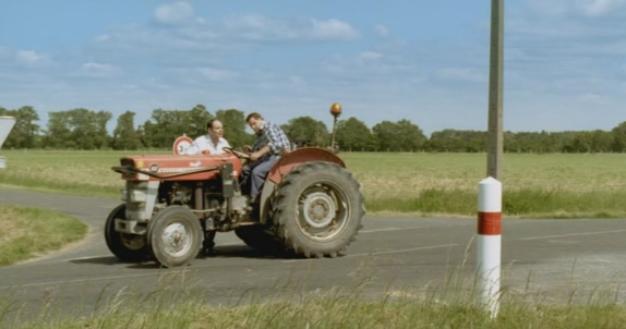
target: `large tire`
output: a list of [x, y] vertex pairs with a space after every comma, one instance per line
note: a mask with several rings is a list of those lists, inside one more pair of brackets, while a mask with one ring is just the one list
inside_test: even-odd
[[203, 231], [199, 220], [188, 208], [180, 206], [170, 206], [159, 212], [153, 220], [149, 223], [148, 237], [149, 244], [153, 254], [158, 263], [165, 267], [172, 267], [181, 266], [190, 263], [198, 254], [202, 246], [203, 236]]
[[299, 256], [310, 257], [333, 257], [344, 255], [347, 247], [355, 238], [361, 226], [362, 218], [364, 214], [363, 200], [359, 185], [349, 172], [335, 164], [327, 162], [311, 162], [295, 169], [285, 177], [271, 201], [273, 211], [272, 220], [275, 230], [287, 249]]
[[115, 219], [117, 218], [126, 219], [126, 204], [121, 204], [112, 210], [106, 221], [104, 231], [105, 240], [108, 248], [117, 258], [123, 261], [134, 262], [144, 260], [148, 258], [150, 254], [147, 245], [146, 237], [144, 236], [122, 233], [115, 231]]
[[250, 247], [263, 253], [281, 253], [284, 249], [282, 243], [273, 235], [265, 230], [263, 226], [244, 226], [235, 229], [235, 234]]

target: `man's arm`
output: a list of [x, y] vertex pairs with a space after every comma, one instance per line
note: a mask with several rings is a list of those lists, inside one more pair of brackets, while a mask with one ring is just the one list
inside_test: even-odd
[[271, 124], [266, 131], [266, 135], [269, 141], [268, 146], [270, 147], [270, 151], [275, 154], [280, 154], [283, 152], [289, 151], [291, 147], [290, 142], [288, 138], [282, 129], [277, 125]]
[[265, 145], [267, 146], [264, 146], [260, 149], [250, 154], [250, 159], [251, 161], [255, 161], [261, 158], [272, 151], [269, 145]]

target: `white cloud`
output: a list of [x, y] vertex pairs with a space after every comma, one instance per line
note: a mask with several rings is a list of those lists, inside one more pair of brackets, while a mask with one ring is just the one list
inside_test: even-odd
[[626, 4], [626, 0], [552, 0], [548, 1], [544, 0], [529, 0], [530, 7], [536, 11], [545, 15], [554, 16], [565, 16], [569, 14], [580, 15], [592, 17], [603, 16], [615, 13]]
[[388, 28], [385, 25], [379, 24], [374, 27], [376, 34], [381, 37], [385, 37], [389, 36], [390, 32]]
[[435, 76], [440, 79], [445, 80], [459, 81], [470, 82], [483, 82], [487, 81], [486, 74], [475, 69], [471, 68], [459, 68], [451, 67], [441, 69], [435, 72]]
[[606, 104], [606, 100], [602, 95], [595, 93], [585, 93], [578, 96], [578, 100], [585, 103], [598, 104]]
[[290, 82], [292, 86], [301, 86], [306, 84], [306, 82], [301, 76], [293, 75], [288, 77], [289, 81]]
[[250, 14], [235, 17], [231, 17], [224, 22], [225, 33], [232, 37], [258, 41], [269, 40], [298, 40], [302, 39], [317, 40], [348, 40], [356, 38], [360, 34], [349, 23], [335, 19], [324, 20], [312, 19], [309, 21], [286, 20], [274, 19], [261, 15], [255, 14]]
[[578, 0], [578, 7], [582, 12], [584, 14], [588, 16], [601, 16], [609, 13], [613, 10], [617, 9], [626, 2], [623, 0]]
[[112, 36], [108, 34], [103, 34], [98, 36], [94, 39], [98, 42], [106, 42], [112, 39]]
[[572, 1], [570, 0], [553, 0], [549, 1], [543, 0], [529, 0], [529, 4], [530, 8], [539, 13], [547, 15], [560, 15], [565, 14], [568, 10]]
[[88, 62], [81, 65], [81, 71], [82, 75], [90, 77], [109, 77], [117, 74], [121, 72], [120, 68], [113, 65], [94, 62]]
[[360, 53], [358, 59], [364, 62], [365, 62], [378, 60], [384, 57], [384, 55], [380, 53], [372, 51], [367, 51]]
[[197, 70], [203, 77], [211, 81], [216, 82], [220, 81], [229, 80], [237, 77], [238, 75], [237, 73], [229, 70], [220, 69], [209, 67], [204, 67]]
[[175, 24], [187, 21], [189, 19], [192, 17], [194, 12], [192, 6], [187, 2], [173, 2], [175, 3], [160, 5], [162, 6], [157, 7], [154, 13], [154, 16], [157, 21], [164, 24]]
[[[129, 54], [138, 57], [147, 55], [153, 56], [157, 53], [169, 54], [167, 61], [175, 62], [188, 55], [177, 51], [199, 51], [210, 52], [214, 55], [231, 53], [264, 42], [287, 42], [344, 41], [352, 39], [359, 35], [358, 31], [346, 22], [333, 19], [328, 20], [310, 19], [278, 19], [256, 14], [239, 15], [228, 17], [221, 21], [207, 20], [194, 16], [192, 12], [174, 15], [173, 6], [189, 6], [182, 1], [171, 5], [164, 5], [156, 9], [156, 16], [161, 23], [168, 22], [168, 28], [157, 28], [152, 24], [133, 24], [119, 27], [95, 37], [92, 45], [99, 51]], [[171, 24], [179, 21], [184, 18], [185, 24]], [[213, 65], [210, 61], [201, 65]]]
[[223, 27], [218, 27], [218, 29], [223, 30], [228, 37], [259, 41], [266, 40], [288, 40], [300, 38], [301, 34], [299, 27], [292, 26], [289, 22], [274, 20], [264, 16], [255, 14], [249, 14], [236, 17], [232, 17], [226, 20]]
[[156, 52], [163, 51], [171, 53], [172, 49], [177, 50], [211, 50], [221, 52], [230, 51], [262, 42], [344, 41], [356, 38], [359, 34], [350, 24], [337, 20], [319, 20], [315, 19], [301, 20], [293, 20], [275, 19], [255, 14], [247, 14], [228, 18], [223, 21], [201, 22], [197, 19], [188, 20], [186, 24], [173, 25], [166, 29], [157, 29], [149, 25], [131, 25], [110, 31], [95, 38], [95, 47], [102, 49], [116, 49], [134, 53], [141, 53], [145, 51]]
[[45, 56], [34, 51], [30, 50], [18, 50], [15, 55], [18, 62], [22, 64], [31, 65], [39, 63], [45, 60], [46, 58]]
[[312, 20], [313, 28], [312, 26], [311, 36], [316, 39], [329, 40], [349, 40], [358, 37], [358, 32], [349, 24], [345, 22], [335, 19], [320, 21], [314, 19]]
[[234, 17], [227, 20], [225, 26], [234, 29], [254, 29], [265, 30], [272, 27], [275, 23], [269, 19], [264, 16], [260, 15], [253, 14], [243, 15], [238, 17]]

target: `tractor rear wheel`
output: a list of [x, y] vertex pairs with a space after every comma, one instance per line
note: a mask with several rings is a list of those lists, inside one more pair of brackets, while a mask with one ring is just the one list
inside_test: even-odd
[[156, 260], [164, 267], [174, 267], [184, 265], [190, 263], [198, 254], [202, 246], [203, 236], [203, 231], [199, 220], [188, 208], [180, 206], [171, 206], [160, 211], [150, 223], [148, 233], [148, 240], [153, 254]]
[[272, 200], [272, 222], [279, 237], [283, 242], [285, 247], [299, 256], [310, 257], [334, 257], [345, 254], [346, 247], [354, 240], [361, 226], [361, 221], [364, 214], [363, 200], [358, 183], [347, 170], [335, 164], [327, 162], [312, 162], [300, 166], [287, 175], [280, 185]]
[[148, 258], [149, 254], [145, 236], [122, 233], [115, 231], [115, 218], [126, 219], [126, 204], [121, 204], [112, 210], [106, 221], [104, 230], [105, 240], [108, 248], [119, 260], [131, 262], [140, 261]]
[[244, 242], [250, 247], [261, 252], [266, 253], [279, 253], [284, 249], [281, 244], [274, 235], [267, 232], [264, 227], [258, 226], [244, 226], [235, 229], [235, 234]]

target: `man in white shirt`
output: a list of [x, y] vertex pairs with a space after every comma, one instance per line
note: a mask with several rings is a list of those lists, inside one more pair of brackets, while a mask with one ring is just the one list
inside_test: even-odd
[[224, 147], [231, 148], [227, 140], [223, 138], [224, 131], [222, 122], [216, 119], [212, 119], [207, 124], [207, 134], [196, 138], [186, 151], [186, 155], [196, 155], [200, 154], [211, 155], [225, 154]]

